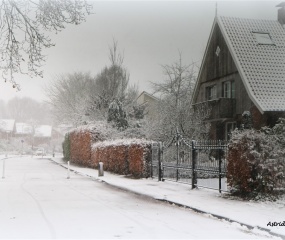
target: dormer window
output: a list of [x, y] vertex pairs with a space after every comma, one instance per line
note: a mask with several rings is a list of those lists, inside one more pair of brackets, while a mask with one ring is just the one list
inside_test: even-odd
[[269, 33], [263, 32], [253, 32], [253, 34], [258, 44], [265, 45], [274, 45], [274, 44]]

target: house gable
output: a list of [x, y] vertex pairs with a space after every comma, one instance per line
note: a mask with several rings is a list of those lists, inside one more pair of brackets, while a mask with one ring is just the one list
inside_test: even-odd
[[[261, 113], [278, 111], [285, 112], [285, 100], [284, 96], [285, 86], [285, 30], [279, 22], [270, 20], [260, 20], [244, 19], [225, 17], [217, 17], [214, 22], [212, 30], [205, 53], [192, 100], [193, 103], [201, 102], [205, 96], [202, 85], [208, 81], [213, 81], [221, 76], [229, 76], [236, 71], [237, 75], [233, 78], [241, 78], [242, 84], [239, 91], [245, 90], [250, 100], [241, 99], [241, 103], [249, 104], [250, 101], [256, 106]], [[220, 59], [215, 58], [215, 49], [218, 44], [222, 46], [226, 46], [227, 50], [223, 53], [221, 46], [219, 52]], [[266, 41], [260, 41], [260, 36], [268, 37]]]
[[[212, 29], [204, 56], [196, 85], [194, 91], [192, 102], [194, 103], [204, 102], [206, 99], [206, 94], [205, 89], [209, 86], [216, 84], [220, 85], [222, 81], [225, 81], [233, 78], [233, 75], [237, 74], [237, 69], [235, 65], [234, 61], [229, 50], [216, 19], [215, 20]], [[217, 87], [217, 97], [221, 96], [221, 89]]]
[[232, 57], [227, 46], [219, 26], [215, 24], [212, 36], [211, 37], [208, 48], [206, 52], [205, 61], [202, 69], [200, 78], [202, 83], [220, 78], [221, 77], [235, 73], [237, 71]]

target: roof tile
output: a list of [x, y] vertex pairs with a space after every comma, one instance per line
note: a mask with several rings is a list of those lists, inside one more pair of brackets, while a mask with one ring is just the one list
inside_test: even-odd
[[[230, 48], [244, 83], [249, 91], [249, 94], [254, 101], [262, 111], [285, 111], [285, 31], [281, 24], [277, 21], [269, 20], [243, 19], [228, 17], [219, 17], [218, 22], [228, 43], [230, 43], [229, 50]], [[275, 45], [262, 45], [258, 43], [253, 33], [256, 32], [268, 33]]]

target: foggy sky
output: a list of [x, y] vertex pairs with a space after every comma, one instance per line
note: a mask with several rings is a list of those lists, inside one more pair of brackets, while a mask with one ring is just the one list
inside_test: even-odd
[[[215, 16], [216, 2], [212, 1], [106, 1], [92, 1], [94, 15], [88, 16], [86, 22], [78, 26], [69, 25], [59, 35], [51, 34], [52, 39], [56, 46], [45, 51], [48, 57], [47, 61], [44, 67], [44, 78], [30, 78], [20, 75], [16, 77], [17, 82], [21, 85], [22, 91], [16, 92], [11, 85], [0, 79], [0, 100], [8, 100], [16, 96], [20, 97], [27, 96], [39, 100], [46, 100], [43, 86], [49, 84], [53, 77], [59, 74], [72, 73], [76, 71], [91, 72], [94, 76], [103, 68], [109, 64], [108, 54], [114, 38], [118, 41], [119, 50], [124, 53], [124, 65], [129, 71], [131, 84], [137, 84], [140, 91], [151, 91], [149, 81], [158, 82], [164, 80], [161, 65], [174, 63], [178, 58], [178, 51], [182, 52], [182, 59], [185, 64], [193, 62], [201, 62]], [[218, 1], [218, 15], [244, 18], [265, 19], [277, 20], [277, 10], [276, 5], [282, 1]]]

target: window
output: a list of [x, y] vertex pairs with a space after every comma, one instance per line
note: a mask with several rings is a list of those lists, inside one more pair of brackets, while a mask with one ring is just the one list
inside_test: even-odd
[[222, 83], [222, 97], [227, 98], [235, 98], [235, 82], [233, 81], [227, 81]]
[[253, 34], [258, 44], [267, 45], [274, 45], [274, 44], [271, 38], [269, 33], [259, 32], [253, 32]]
[[232, 137], [231, 136], [232, 131], [236, 129], [236, 123], [234, 122], [229, 122], [227, 123], [226, 124], [226, 134], [225, 139], [228, 140]]
[[211, 100], [216, 99], [217, 96], [216, 91], [216, 85], [212, 85], [212, 86], [206, 88], [206, 100]]

